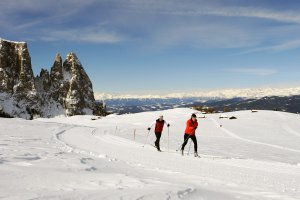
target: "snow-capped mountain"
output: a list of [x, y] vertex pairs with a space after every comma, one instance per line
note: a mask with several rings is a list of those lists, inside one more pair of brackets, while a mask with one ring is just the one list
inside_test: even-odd
[[96, 100], [119, 99], [156, 99], [179, 98], [194, 98], [213, 99], [218, 98], [222, 99], [243, 98], [260, 98], [268, 96], [285, 96], [300, 95], [300, 86], [298, 87], [272, 88], [271, 87], [267, 88], [258, 88], [236, 89], [230, 89], [218, 90], [208, 91], [192, 92], [172, 93], [159, 95], [157, 94], [138, 95], [130, 94], [117, 94], [99, 93], [95, 92], [95, 96]]
[[228, 107], [229, 110], [259, 109], [271, 110], [276, 109], [296, 113], [300, 112], [299, 101], [298, 95], [300, 94], [300, 87], [292, 87], [288, 88], [265, 88], [257, 89], [219, 90], [207, 92], [177, 93], [162, 95], [129, 95], [96, 93], [95, 96], [98, 101], [105, 101], [108, 111], [121, 114], [128, 113], [134, 113], [148, 111], [163, 110], [181, 107], [204, 106], [208, 106], [212, 107], [217, 111], [223, 111], [224, 107]]
[[96, 105], [91, 82], [76, 55], [73, 53], [68, 54], [64, 63], [58, 53], [50, 73], [43, 68], [39, 76], [34, 77], [31, 64], [31, 60], [26, 42], [16, 42], [0, 39], [0, 116], [21, 117], [27, 119], [33, 118], [34, 116], [51, 117], [59, 115], [102, 114], [102, 108]]
[[197, 98], [180, 98], [158, 99], [113, 99], [105, 100], [106, 105], [108, 111], [121, 114], [128, 113], [135, 113], [147, 111], [152, 111], [163, 110], [182, 107], [186, 107], [201, 106], [213, 108], [217, 112], [223, 112], [225, 108], [227, 111], [246, 110], [256, 109], [269, 110], [276, 110], [289, 112], [294, 113], [300, 113], [300, 95], [296, 95], [292, 96], [286, 96], [282, 97], [274, 96], [259, 98], [243, 98], [221, 99], [215, 99], [205, 100]]
[[288, 112], [293, 113], [300, 113], [300, 95], [296, 95], [292, 96], [283, 96], [285, 97], [274, 96], [259, 98], [246, 99], [242, 98], [227, 99], [221, 100], [211, 100], [200, 104], [199, 102], [195, 102], [192, 106], [201, 106], [213, 108], [216, 112], [221, 112], [225, 109], [229, 111], [244, 110], [258, 109], [261, 110], [275, 110]]
[[129, 113], [135, 113], [148, 111], [152, 111], [163, 110], [181, 107], [189, 107], [196, 102], [198, 102], [198, 98], [168, 98], [164, 99], [159, 98], [155, 99], [111, 99], [105, 100], [105, 104], [107, 109], [107, 111], [114, 113], [122, 114]]

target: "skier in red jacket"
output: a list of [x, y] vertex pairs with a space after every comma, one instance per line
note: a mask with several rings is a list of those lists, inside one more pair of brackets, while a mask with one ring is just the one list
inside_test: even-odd
[[191, 119], [189, 119], [186, 123], [186, 127], [184, 137], [184, 141], [182, 145], [181, 150], [182, 155], [184, 155], [184, 148], [188, 142], [189, 138], [191, 138], [194, 144], [194, 156], [197, 157], [198, 157], [197, 148], [197, 140], [195, 134], [195, 132], [198, 126], [197, 118], [195, 114], [192, 114]]
[[154, 131], [156, 136], [156, 140], [154, 144], [158, 151], [162, 151], [160, 149], [160, 141], [162, 130], [163, 132], [164, 125], [167, 125], [168, 128], [170, 125], [168, 122], [167, 124], [163, 118], [163, 115], [160, 115], [158, 119], [149, 126], [148, 130], [150, 131], [152, 126], [155, 124], [155, 128]]

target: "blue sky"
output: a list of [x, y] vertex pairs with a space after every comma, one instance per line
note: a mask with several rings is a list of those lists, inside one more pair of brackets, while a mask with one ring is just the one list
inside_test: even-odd
[[158, 93], [198, 91], [229, 88], [239, 88], [300, 85], [300, 1], [282, 0], [183, 0], [92, 0], [88, 1], [76, 0], [57, 1], [53, 0], [1, 0], [0, 5], [0, 37], [5, 39], [23, 41], [28, 43], [35, 75], [39, 72], [42, 67], [48, 69], [52, 66], [56, 53], [60, 52], [64, 60], [67, 53], [71, 51], [76, 53], [90, 77], [95, 91], [113, 93]]

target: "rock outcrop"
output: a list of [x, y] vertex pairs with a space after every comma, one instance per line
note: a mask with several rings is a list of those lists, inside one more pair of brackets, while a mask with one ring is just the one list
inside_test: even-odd
[[0, 113], [5, 113], [1, 115], [31, 119], [36, 116], [47, 117], [52, 117], [58, 115], [81, 115], [86, 114], [105, 115], [105, 111], [103, 106], [99, 105], [95, 102], [92, 84], [82, 65], [74, 53], [68, 54], [66, 60], [62, 63], [61, 55], [57, 54], [53, 65], [49, 74], [48, 70], [42, 69], [39, 75], [34, 77], [31, 64], [31, 60], [26, 42], [14, 42], [0, 39]]
[[27, 119], [32, 117], [36, 112], [37, 114], [40, 107], [39, 102], [40, 104], [39, 98], [36, 92], [34, 77], [31, 64], [31, 60], [27, 46], [27, 44], [23, 42], [13, 42], [0, 39], [0, 98], [1, 111], [6, 114], [11, 116], [15, 116], [22, 117]]
[[69, 110], [67, 110], [71, 115], [78, 114], [92, 114], [95, 107], [94, 102], [95, 102], [93, 90], [91, 81], [86, 73], [77, 57], [74, 53], [69, 53], [67, 57], [63, 64], [64, 86], [65, 91], [62, 92], [65, 96], [65, 107]]

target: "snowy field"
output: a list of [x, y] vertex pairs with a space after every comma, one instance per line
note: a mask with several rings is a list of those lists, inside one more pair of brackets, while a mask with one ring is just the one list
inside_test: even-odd
[[[183, 133], [186, 121], [194, 111], [190, 109], [174, 109], [161, 112], [151, 112], [117, 116], [111, 115], [100, 119], [90, 116], [59, 117], [50, 119], [38, 119], [31, 121], [19, 119], [6, 119], [0, 118], [0, 199], [100, 199], [191, 199], [230, 200], [237, 199], [262, 200], [266, 199], [285, 200], [300, 199], [300, 116], [295, 114], [269, 111], [260, 111], [256, 113], [249, 111], [242, 111], [226, 114], [236, 116], [237, 120], [219, 119], [219, 114], [206, 115], [206, 118], [198, 118], [199, 126], [197, 133], [200, 158], [193, 157], [193, 143], [188, 154], [190, 142], [186, 147], [186, 154], [183, 158], [176, 150], [183, 141]], [[168, 128], [164, 130], [161, 140], [161, 147], [164, 152], [158, 152], [150, 144], [154, 143], [155, 136], [152, 130], [147, 141], [147, 127], [156, 119], [159, 114], [163, 114], [166, 121], [171, 124], [168, 141]]]

